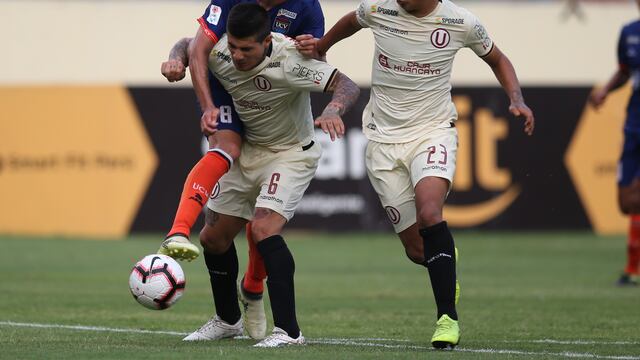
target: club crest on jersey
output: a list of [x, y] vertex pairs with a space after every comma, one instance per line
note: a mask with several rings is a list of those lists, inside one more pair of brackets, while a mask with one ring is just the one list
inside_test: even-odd
[[394, 207], [390, 206], [386, 206], [385, 209], [388, 216], [390, 220], [394, 225], [399, 223], [401, 218], [400, 212]]
[[432, 32], [430, 39], [433, 46], [439, 49], [446, 47], [449, 44], [450, 40], [450, 36], [449, 32], [445, 29], [441, 28], [438, 28]]
[[213, 25], [217, 25], [219, 21], [222, 11], [220, 7], [215, 5], [211, 5], [209, 11], [209, 15], [206, 20], [211, 24]]
[[291, 24], [291, 21], [287, 18], [283, 16], [277, 16], [274, 22], [272, 30], [275, 32], [285, 34], [287, 33]]
[[269, 80], [263, 76], [261, 75], [260, 75], [255, 77], [253, 82], [257, 89], [263, 91], [267, 91], [271, 90], [272, 86]]

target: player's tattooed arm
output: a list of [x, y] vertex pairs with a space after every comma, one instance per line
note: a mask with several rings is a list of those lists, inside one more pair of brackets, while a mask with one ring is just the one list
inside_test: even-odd
[[183, 38], [176, 43], [171, 49], [168, 60], [162, 63], [161, 69], [161, 73], [166, 77], [169, 82], [181, 81], [186, 76], [186, 68], [189, 64], [188, 49], [191, 38]]
[[504, 55], [498, 47], [494, 45], [493, 49], [482, 59], [489, 65], [511, 101], [509, 108], [510, 113], [517, 117], [524, 117], [524, 130], [527, 135], [532, 135], [535, 127], [535, 120], [533, 112], [526, 104], [523, 97], [520, 85], [514, 67], [506, 55]]
[[344, 74], [337, 71], [327, 87], [326, 92], [333, 92], [332, 98], [325, 108], [322, 113], [315, 121], [315, 125], [321, 128], [324, 133], [328, 133], [332, 141], [343, 136], [345, 131], [345, 127], [341, 117], [347, 111], [354, 105], [361, 91], [356, 84]]

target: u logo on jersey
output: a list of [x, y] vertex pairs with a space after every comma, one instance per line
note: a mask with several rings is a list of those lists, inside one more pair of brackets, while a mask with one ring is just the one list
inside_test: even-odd
[[441, 28], [437, 28], [439, 29], [434, 30], [431, 35], [431, 42], [433, 46], [439, 49], [446, 47], [449, 44], [450, 40], [450, 36], [449, 32], [445, 29]]
[[268, 91], [272, 88], [271, 84], [268, 79], [267, 79], [261, 75], [260, 75], [254, 78], [254, 84], [258, 90], [264, 91]]

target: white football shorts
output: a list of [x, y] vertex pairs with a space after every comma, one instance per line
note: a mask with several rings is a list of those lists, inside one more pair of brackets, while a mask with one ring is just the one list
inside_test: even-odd
[[207, 204], [210, 209], [218, 213], [243, 218], [249, 220], [253, 219], [255, 207], [271, 209], [281, 215], [288, 221], [293, 217], [296, 208], [302, 198], [304, 193], [314, 176], [322, 153], [321, 147], [317, 142], [305, 150], [301, 147], [295, 147], [285, 151], [274, 152], [265, 147], [243, 142], [240, 157], [234, 163], [229, 172], [222, 177], [215, 188]]
[[366, 149], [366, 167], [369, 178], [397, 234], [416, 223], [415, 186], [422, 179], [426, 177], [439, 177], [448, 180], [450, 189], [455, 173], [458, 138], [455, 127], [435, 129], [421, 138], [411, 142], [398, 144], [389, 144], [370, 141]]

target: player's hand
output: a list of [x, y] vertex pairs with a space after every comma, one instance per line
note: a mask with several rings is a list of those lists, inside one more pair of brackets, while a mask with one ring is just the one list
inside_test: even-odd
[[602, 89], [595, 89], [590, 95], [588, 99], [588, 102], [596, 109], [597, 109], [601, 106], [602, 106], [605, 101], [607, 96], [607, 92]]
[[343, 138], [345, 131], [345, 127], [343, 122], [340, 116], [336, 113], [327, 113], [323, 112], [319, 117], [315, 119], [314, 124], [316, 127], [320, 127], [325, 134], [329, 134], [331, 141], [335, 141], [336, 138]]
[[217, 129], [217, 123], [218, 125], [217, 118], [220, 110], [216, 107], [211, 107], [204, 110], [201, 119], [201, 131], [207, 136], [213, 134]]
[[532, 111], [525, 103], [520, 101], [520, 102], [512, 102], [509, 108], [510, 113], [517, 117], [524, 117], [524, 130], [527, 135], [531, 136], [533, 133], [535, 125], [535, 121], [534, 116]]
[[175, 59], [170, 59], [170, 60], [163, 62], [161, 66], [161, 73], [166, 77], [169, 82], [174, 82], [182, 80], [186, 74], [186, 68], [181, 60]]
[[299, 52], [305, 56], [311, 58], [319, 60], [323, 59], [326, 54], [320, 53], [317, 47], [317, 43], [319, 39], [315, 38], [312, 35], [306, 34], [296, 36], [296, 47]]

